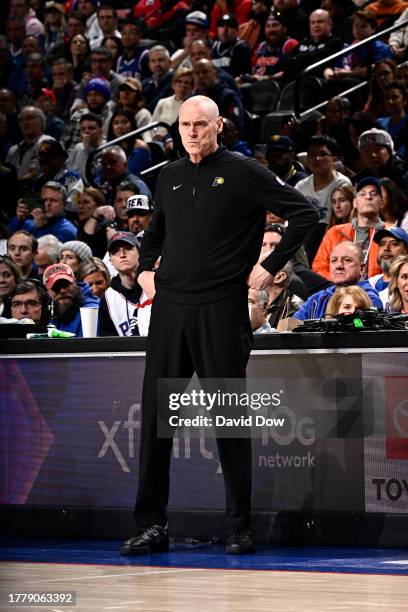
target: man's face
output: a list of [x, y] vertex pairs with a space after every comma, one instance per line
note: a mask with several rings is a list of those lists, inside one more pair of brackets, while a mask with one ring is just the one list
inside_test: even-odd
[[169, 71], [170, 67], [170, 61], [164, 52], [159, 50], [160, 51], [154, 51], [149, 54], [149, 67], [154, 77], [159, 78], [163, 77]]
[[136, 235], [142, 230], [146, 230], [150, 222], [151, 214], [141, 214], [135, 213], [132, 215], [128, 215], [128, 223], [129, 231]]
[[0, 89], [0, 112], [7, 114], [5, 115], [15, 112], [15, 104], [13, 100], [13, 96], [9, 90], [2, 88], [4, 89]]
[[218, 26], [217, 31], [218, 40], [222, 42], [231, 42], [236, 40], [238, 36], [238, 30], [235, 26], [227, 25], [221, 25], [223, 26]]
[[22, 45], [22, 49], [23, 55], [27, 57], [29, 55], [33, 53], [37, 53], [41, 52], [39, 41], [39, 39], [33, 36], [26, 36], [23, 41]]
[[119, 154], [107, 152], [103, 155], [102, 159], [103, 173], [104, 179], [112, 179], [117, 177], [125, 173], [127, 169], [127, 163]]
[[95, 121], [89, 120], [83, 120], [80, 124], [80, 133], [81, 141], [87, 146], [94, 146], [98, 145], [102, 137], [103, 128], [98, 125]]
[[211, 59], [211, 53], [210, 49], [206, 46], [204, 42], [203, 41], [192, 43], [190, 56], [193, 68], [194, 68], [199, 60], [204, 59]]
[[137, 28], [131, 24], [127, 24], [122, 27], [121, 32], [122, 36], [121, 40], [122, 44], [125, 49], [137, 47], [139, 45], [141, 38], [140, 34]]
[[26, 64], [26, 68], [25, 70], [28, 83], [42, 83], [45, 76], [45, 72], [43, 67], [40, 62], [28, 60]]
[[197, 62], [194, 68], [194, 72], [193, 74], [194, 78], [195, 88], [200, 91], [205, 92], [215, 86], [216, 80], [216, 71], [214, 66], [210, 60], [204, 60], [204, 59]]
[[87, 18], [88, 18], [95, 12], [96, 8], [94, 4], [89, 0], [78, 0], [77, 8], [78, 12], [79, 12]]
[[36, 323], [41, 322], [42, 305], [37, 290], [33, 289], [24, 293], [16, 295], [12, 298], [11, 305], [11, 313], [13, 318], [20, 320], [27, 317], [31, 319]]
[[43, 133], [42, 123], [41, 119], [35, 111], [27, 109], [21, 111], [18, 118], [19, 124], [22, 134], [24, 138], [33, 138], [39, 136]]
[[117, 271], [123, 273], [131, 273], [137, 269], [139, 261], [139, 254], [136, 247], [124, 242], [115, 243], [109, 253], [111, 262]]
[[278, 232], [272, 231], [268, 231], [264, 233], [262, 245], [261, 253], [268, 254], [274, 250], [277, 244], [281, 241], [282, 237]]
[[57, 82], [66, 81], [70, 80], [70, 76], [66, 67], [64, 64], [56, 64], [52, 66], [51, 70], [53, 83]]
[[388, 273], [390, 267], [393, 262], [398, 256], [405, 255], [408, 253], [407, 247], [403, 241], [397, 239], [390, 235], [391, 236], [384, 236], [380, 241], [378, 247], [378, 252], [377, 261], [384, 273]]
[[307, 155], [307, 165], [312, 173], [317, 175], [321, 174], [325, 174], [333, 169], [335, 158], [330, 151], [327, 146], [314, 144], [310, 146]]
[[67, 21], [67, 37], [70, 41], [74, 36], [79, 34], [84, 35], [86, 30], [86, 25], [85, 25], [78, 19], [74, 17], [69, 17]]
[[258, 291], [253, 289], [249, 289], [248, 294], [248, 305], [250, 316], [251, 327], [252, 331], [255, 331], [261, 327], [265, 322], [265, 314], [266, 304], [261, 304], [257, 298]]
[[39, 249], [35, 256], [34, 255], [34, 260], [37, 266], [39, 275], [42, 275], [47, 267], [53, 263], [54, 263], [52, 259], [50, 257], [46, 249]]
[[40, 298], [36, 289], [32, 289], [31, 291], [26, 291], [26, 293], [20, 293], [14, 296], [11, 302], [11, 316], [19, 321], [26, 318], [31, 319], [36, 323], [41, 322], [41, 316], [42, 306]]
[[332, 23], [330, 18], [327, 12], [319, 9], [315, 11], [310, 15], [309, 20], [310, 34], [313, 40], [318, 41], [326, 38], [331, 35]]
[[204, 157], [213, 152], [217, 149], [217, 136], [222, 130], [222, 117], [215, 117], [207, 107], [191, 99], [182, 105], [179, 116], [179, 130], [183, 146], [194, 163], [198, 163]]
[[271, 169], [277, 173], [282, 169], [287, 167], [290, 163], [293, 155], [292, 151], [289, 151], [275, 147], [271, 147], [267, 153], [267, 160], [269, 165]]
[[334, 284], [339, 286], [357, 284], [360, 280], [365, 267], [360, 261], [357, 253], [353, 246], [345, 243], [339, 243], [333, 250], [330, 256], [330, 278]]
[[388, 148], [382, 145], [370, 144], [361, 148], [361, 155], [364, 166], [366, 168], [369, 170], [377, 171], [389, 161], [390, 155]]
[[353, 205], [359, 215], [376, 218], [379, 216], [380, 208], [383, 203], [382, 196], [377, 190], [375, 185], [367, 185], [358, 192], [356, 194]]
[[117, 190], [114, 203], [114, 207], [116, 215], [119, 218], [123, 221], [127, 222], [126, 204], [128, 199], [134, 195], [135, 195], [133, 191], [125, 190]]
[[29, 266], [32, 262], [35, 254], [32, 250], [32, 241], [30, 237], [23, 234], [15, 234], [9, 238], [7, 245], [7, 250], [8, 254], [19, 267], [23, 269]]
[[104, 34], [108, 34], [114, 32], [116, 28], [116, 18], [112, 10], [105, 9], [101, 9], [98, 14], [98, 21], [101, 29]]
[[195, 24], [190, 23], [186, 24], [186, 36], [192, 40], [197, 40], [202, 38], [205, 37], [205, 28], [200, 27], [196, 24]]
[[49, 292], [54, 300], [56, 314], [58, 318], [62, 317], [63, 319], [66, 314], [68, 319], [73, 318], [73, 317], [79, 308], [82, 300], [81, 290], [76, 283], [72, 283], [64, 279], [62, 279], [55, 282], [52, 288]]
[[6, 36], [8, 41], [12, 44], [18, 46], [21, 44], [25, 36], [25, 29], [24, 24], [20, 24], [15, 22], [11, 22], [6, 24]]
[[107, 101], [105, 96], [101, 93], [97, 91], [93, 90], [92, 90], [87, 93], [86, 98], [86, 102], [88, 106], [88, 107], [91, 111], [97, 109], [98, 109], [103, 106]]
[[57, 190], [50, 188], [46, 187], [43, 189], [42, 196], [44, 202], [45, 216], [49, 219], [58, 216], [62, 215], [64, 212], [64, 205], [61, 194]]
[[99, 76], [104, 76], [102, 77], [108, 78], [110, 74], [112, 67], [112, 59], [106, 57], [102, 54], [96, 53], [92, 53], [90, 58], [91, 68], [92, 74]]
[[10, 5], [9, 3], [10, 11], [10, 16], [16, 17], [20, 17], [24, 18], [25, 16], [28, 12], [29, 8], [24, 0], [10, 0]]
[[275, 20], [268, 20], [265, 24], [265, 38], [269, 45], [273, 47], [278, 45], [284, 38], [287, 31], [285, 27], [279, 22]]

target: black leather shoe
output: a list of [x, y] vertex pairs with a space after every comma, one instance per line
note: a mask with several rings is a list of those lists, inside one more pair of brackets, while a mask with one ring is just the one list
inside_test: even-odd
[[140, 529], [135, 535], [124, 542], [119, 550], [122, 555], [139, 555], [153, 553], [166, 552], [169, 548], [169, 544], [168, 527], [155, 524], [148, 527]]
[[252, 538], [252, 531], [248, 528], [233, 528], [231, 534], [227, 539], [226, 548], [227, 554], [251, 554], [255, 552], [255, 547]]

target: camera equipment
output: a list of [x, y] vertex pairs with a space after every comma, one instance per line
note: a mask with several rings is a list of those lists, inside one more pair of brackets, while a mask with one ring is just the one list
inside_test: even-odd
[[321, 333], [336, 332], [348, 332], [380, 330], [408, 330], [408, 314], [388, 312], [372, 308], [365, 310], [357, 310], [353, 313], [349, 314], [341, 314], [329, 319], [309, 319], [304, 321], [302, 325], [292, 330], [296, 333], [315, 332]]

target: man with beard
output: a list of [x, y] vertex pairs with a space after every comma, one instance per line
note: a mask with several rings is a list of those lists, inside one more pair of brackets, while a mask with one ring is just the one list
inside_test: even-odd
[[277, 13], [271, 13], [265, 22], [264, 31], [265, 40], [259, 44], [255, 50], [253, 58], [253, 72], [256, 78], [260, 79], [269, 78], [277, 78], [281, 79], [284, 77], [283, 66], [283, 61], [285, 57], [289, 55], [298, 47], [299, 43], [296, 39], [292, 38], [287, 35], [287, 29], [284, 16]]
[[295, 158], [295, 154], [292, 141], [289, 137], [276, 134], [271, 136], [267, 148], [266, 158], [269, 168], [285, 182], [293, 187], [301, 180], [307, 177], [307, 174], [297, 168], [294, 162]]
[[126, 206], [126, 212], [128, 219], [128, 228], [140, 241], [143, 236], [144, 231], [148, 228], [152, 216], [153, 210], [150, 198], [144, 195], [135, 195], [128, 198]]
[[215, 41], [212, 48], [214, 66], [222, 67], [236, 78], [242, 74], [250, 74], [251, 70], [251, 52], [247, 43], [238, 37], [238, 22], [235, 16], [231, 14], [224, 14], [217, 22], [217, 30], [218, 40]]
[[72, 270], [67, 264], [61, 263], [56, 263], [46, 268], [43, 278], [44, 285], [53, 301], [54, 308], [53, 317], [51, 322], [60, 330], [75, 333], [78, 338], [83, 336], [80, 312], [80, 307], [85, 306], [91, 308], [99, 308], [99, 298], [93, 296], [90, 288], [88, 284], [83, 282], [77, 282]]
[[369, 277], [368, 282], [378, 293], [385, 309], [389, 306], [388, 292], [388, 288], [390, 280], [389, 272], [391, 265], [398, 256], [408, 255], [408, 233], [399, 227], [392, 227], [388, 228], [382, 228], [375, 233], [373, 240], [378, 246], [377, 262], [383, 273]]
[[108, 248], [111, 263], [117, 271], [117, 275], [112, 278], [110, 286], [101, 299], [98, 321], [98, 336], [126, 336], [139, 335], [135, 313], [142, 290], [137, 282], [139, 259], [138, 241], [135, 235], [129, 232], [116, 232], [109, 241]]

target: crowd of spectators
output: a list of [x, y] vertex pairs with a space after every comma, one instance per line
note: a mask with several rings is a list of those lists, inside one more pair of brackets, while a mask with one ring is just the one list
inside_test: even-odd
[[[52, 322], [60, 329], [82, 335], [79, 307], [84, 305], [99, 308], [99, 335], [146, 335], [151, 304], [137, 284], [139, 246], [153, 213], [157, 166], [184, 155], [176, 122], [181, 104], [192, 95], [203, 94], [216, 101], [225, 124], [220, 144], [241, 155], [251, 156], [311, 200], [319, 213], [319, 221], [293, 259], [277, 274], [267, 291], [249, 291], [248, 301], [253, 331], [271, 333], [290, 315], [299, 320], [335, 316], [361, 308], [376, 307], [408, 313], [408, 93], [408, 25], [387, 34], [319, 66], [304, 87], [317, 87], [318, 97], [294, 117], [293, 84], [303, 69], [398, 23], [408, 22], [408, 0], [138, 0], [10, 0], [4, 23], [0, 25], [0, 180], [4, 193], [0, 214], [0, 318]], [[287, 222], [271, 213], [266, 216], [265, 235], [259, 258], [261, 262], [282, 238]], [[257, 99], [273, 91], [269, 105], [255, 113]], [[273, 115], [285, 97], [287, 112]], [[265, 127], [274, 119], [273, 134]], [[120, 137], [141, 130], [125, 140]]]

